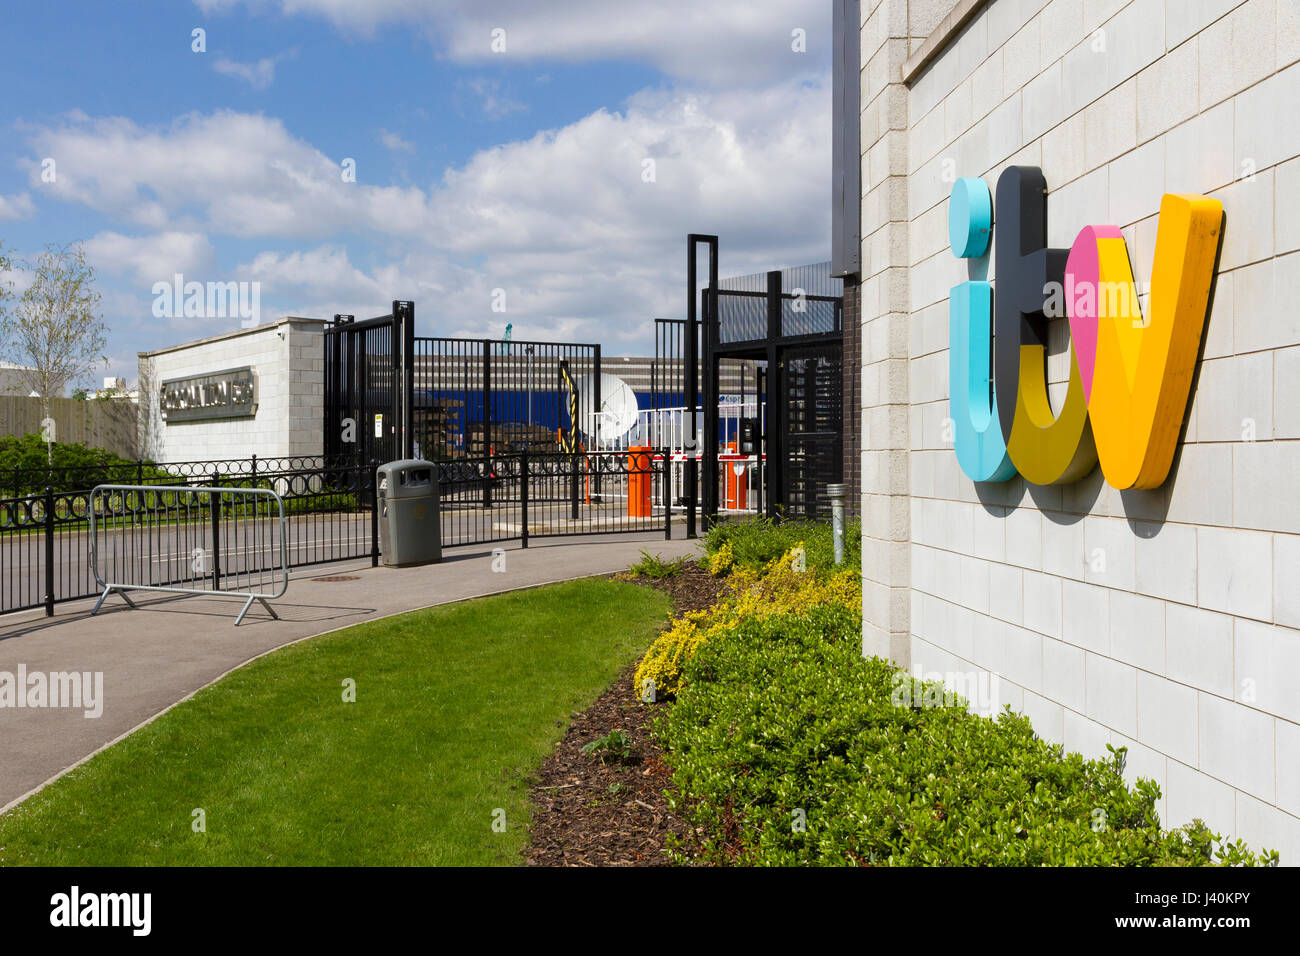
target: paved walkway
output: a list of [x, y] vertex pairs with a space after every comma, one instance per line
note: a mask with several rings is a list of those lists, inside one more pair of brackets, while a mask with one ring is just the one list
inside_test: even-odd
[[119, 597], [110, 595], [99, 615], [90, 617], [91, 600], [59, 604], [52, 619], [37, 611], [0, 616], [0, 673], [16, 674], [22, 664], [28, 674], [70, 671], [103, 673], [103, 713], [88, 719], [82, 710], [0, 707], [0, 811], [232, 669], [275, 648], [308, 637], [397, 613], [535, 585], [626, 569], [645, 550], [667, 557], [696, 553], [697, 542], [645, 534], [534, 540], [526, 550], [514, 542], [505, 544], [505, 572], [493, 572], [492, 545], [449, 549], [440, 565], [401, 569], [371, 568], [368, 560], [334, 563], [293, 573], [286, 596], [273, 604], [281, 620], [273, 620], [256, 602], [240, 627], [233, 626], [242, 599], [135, 592], [136, 610], [129, 609]]

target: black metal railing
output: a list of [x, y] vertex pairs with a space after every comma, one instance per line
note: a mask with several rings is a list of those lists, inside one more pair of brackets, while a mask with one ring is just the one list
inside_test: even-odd
[[[310, 456], [273, 459], [253, 458], [154, 465], [146, 462], [82, 469], [39, 469], [48, 483], [38, 492], [0, 497], [0, 613], [43, 607], [49, 616], [57, 603], [99, 594], [90, 557], [89, 519], [94, 487], [115, 483], [159, 488], [157, 495], [135, 492], [127, 500], [114, 502], [114, 521], [155, 520], [172, 505], [164, 488], [253, 488], [274, 491], [284, 503], [289, 568], [368, 557], [376, 565], [380, 559], [375, 471], [380, 462]], [[438, 461], [442, 543], [448, 547], [519, 540], [526, 548], [530, 538], [659, 531], [671, 538], [672, 503], [666, 456], [657, 452], [536, 453], [524, 452]], [[234, 508], [214, 522], [211, 514], [203, 514], [205, 540], [243, 517]], [[153, 562], [148, 579], [158, 586], [172, 585], [166, 563]], [[179, 542], [197, 531], [185, 522], [167, 519]], [[113, 548], [111, 521], [101, 527], [102, 548]], [[36, 480], [36, 474], [17, 475], [17, 482]]]

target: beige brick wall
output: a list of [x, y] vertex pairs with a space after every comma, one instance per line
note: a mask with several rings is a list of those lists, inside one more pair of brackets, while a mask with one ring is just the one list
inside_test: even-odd
[[[281, 321], [180, 348], [140, 356], [140, 373], [144, 455], [164, 462], [242, 459], [255, 454], [260, 458], [320, 455], [323, 449], [323, 324], [303, 320]], [[251, 365], [256, 377], [257, 410], [253, 417], [165, 423], [159, 414], [159, 387], [163, 381]]]
[[[1300, 503], [1294, 488], [1300, 457], [1300, 121], [1300, 0], [990, 0], [909, 85], [901, 67], [953, 4], [864, 0], [862, 41], [864, 649], [926, 672], [996, 672], [1003, 702], [1030, 716], [1040, 735], [1095, 757], [1109, 744], [1129, 747], [1128, 774], [1154, 778], [1162, 787], [1161, 818], [1172, 826], [1200, 816], [1216, 829], [1280, 849], [1284, 863], [1300, 863]], [[1198, 191], [1223, 200], [1227, 220], [1218, 280], [1184, 441], [1168, 481], [1156, 491], [1117, 493], [1096, 472], [1074, 485], [1041, 488], [1014, 481], [976, 486], [962, 474], [947, 436], [947, 291], [969, 275], [947, 247], [947, 200], [953, 176], [984, 176], [992, 189], [1001, 170], [1012, 163], [1041, 166], [1048, 182], [1050, 244], [1066, 248], [1084, 224], [1115, 223], [1127, 237], [1138, 282], [1148, 279], [1161, 194]], [[1053, 328], [1048, 369], [1058, 401], [1069, 370], [1068, 328]]]

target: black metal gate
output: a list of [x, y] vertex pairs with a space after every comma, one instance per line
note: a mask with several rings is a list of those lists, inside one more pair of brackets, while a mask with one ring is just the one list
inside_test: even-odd
[[[578, 383], [591, 394], [579, 395], [579, 404], [587, 416], [600, 407], [601, 350], [600, 345], [422, 337], [413, 337], [412, 405], [413, 454], [437, 462], [504, 454], [559, 451], [562, 434], [568, 435], [576, 425], [589, 434], [592, 422], [572, 422], [570, 381]], [[562, 364], [568, 368], [570, 380], [565, 380], [559, 372]]]
[[[601, 348], [596, 344], [505, 341], [414, 336], [414, 302], [394, 301], [392, 314], [361, 321], [338, 315], [324, 333], [324, 452], [327, 460], [353, 463], [419, 457], [438, 462], [528, 451], [555, 451], [578, 430], [591, 435], [600, 406]], [[570, 413], [576, 387], [583, 421], [574, 422]], [[559, 374], [562, 365], [568, 369], [568, 380]]]
[[[726, 279], [718, 279], [718, 237], [693, 234], [688, 236], [687, 333], [695, 316], [701, 317], [700, 351], [695, 350], [695, 335], [685, 335], [684, 361], [689, 372], [700, 361], [702, 419], [700, 499], [706, 526], [719, 514], [719, 454], [730, 449], [730, 438], [720, 426], [718, 406], [723, 362], [750, 363], [761, 380], [756, 390], [765, 405], [765, 426], [761, 433], [764, 503], [769, 516], [816, 517], [828, 512], [823, 485], [842, 481], [843, 415], [843, 308], [842, 281], [831, 276], [829, 262]], [[701, 246], [709, 252], [708, 282], [701, 287], [696, 282], [695, 261]], [[688, 509], [688, 529], [693, 531], [692, 508]]]
[[323, 427], [324, 453], [327, 461], [382, 462], [402, 457], [401, 436], [402, 323], [400, 312], [357, 322], [350, 316], [336, 315], [334, 324], [326, 327], [324, 341], [324, 418]]
[[783, 348], [780, 362], [782, 383], [781, 424], [785, 454], [782, 459], [786, 514], [793, 517], [822, 517], [829, 514], [829, 503], [824, 494], [825, 484], [842, 481], [842, 350], [839, 344]]
[[586, 534], [666, 528], [672, 512], [660, 502], [666, 493], [666, 457], [654, 454], [635, 466], [626, 453], [602, 452], [592, 446], [601, 408], [601, 347], [595, 344], [415, 337], [413, 302], [394, 301], [391, 314], [361, 321], [341, 315], [324, 332], [324, 467], [361, 476], [354, 491], [372, 499], [375, 465], [407, 456], [438, 462], [445, 544], [472, 544], [551, 535]]

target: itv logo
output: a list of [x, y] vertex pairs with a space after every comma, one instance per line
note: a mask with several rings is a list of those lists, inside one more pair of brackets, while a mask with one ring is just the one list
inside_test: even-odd
[[[1176, 446], [1198, 353], [1223, 226], [1222, 203], [1201, 195], [1164, 194], [1161, 204], [1148, 301], [1144, 314], [1122, 232], [1114, 225], [1085, 225], [1069, 250], [1047, 248], [1046, 182], [1039, 168], [1011, 166], [1002, 172], [996, 186], [997, 225], [988, 185], [980, 178], [961, 178], [955, 184], [949, 203], [949, 241], [956, 257], [981, 261], [993, 245], [995, 282], [971, 280], [950, 290], [950, 405], [956, 454], [963, 472], [975, 482], [1006, 481], [1018, 473], [1034, 484], [1047, 485], [1081, 480], [1099, 463], [1106, 481], [1117, 489], [1157, 487], [1166, 480]], [[1071, 338], [1070, 377], [1066, 396], [1058, 412], [1049, 403], [1045, 360], [1049, 318], [1067, 315]]]

